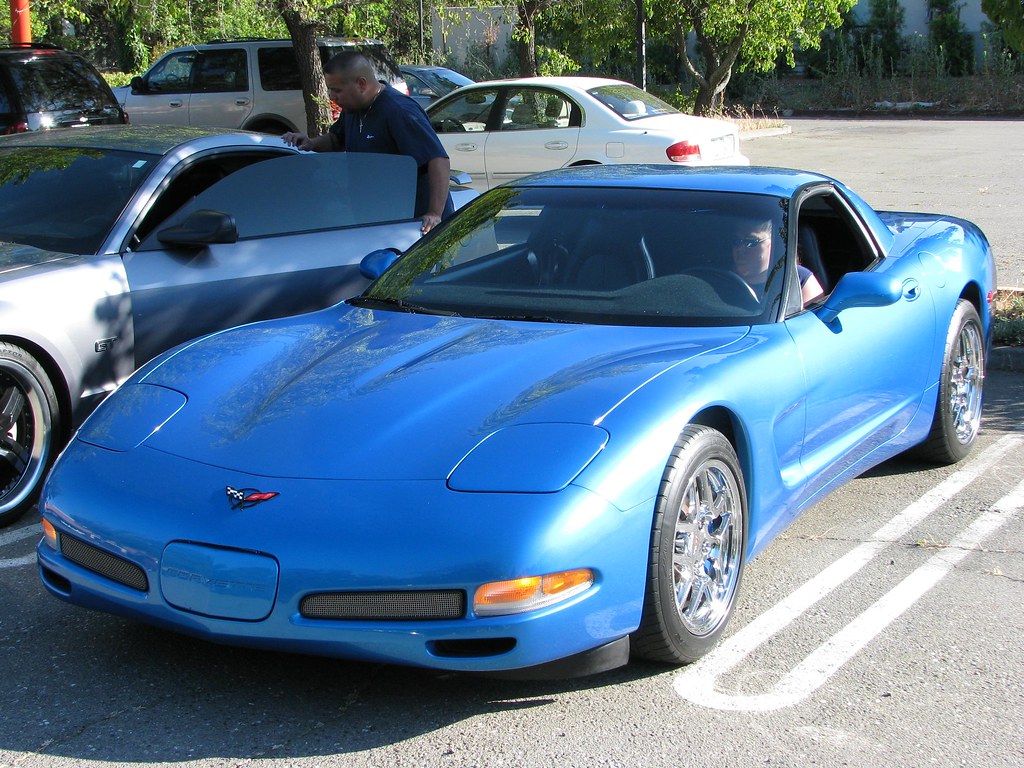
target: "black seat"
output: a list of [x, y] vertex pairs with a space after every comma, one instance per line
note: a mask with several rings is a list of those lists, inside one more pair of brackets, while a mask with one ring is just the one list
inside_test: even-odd
[[797, 252], [798, 262], [814, 273], [824, 293], [830, 292], [830, 285], [822, 258], [817, 235], [813, 228], [807, 224], [800, 224], [798, 228], [798, 239]]

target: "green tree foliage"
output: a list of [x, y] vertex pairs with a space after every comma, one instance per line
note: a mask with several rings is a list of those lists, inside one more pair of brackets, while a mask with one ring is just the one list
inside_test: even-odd
[[929, 0], [931, 15], [929, 22], [929, 40], [932, 46], [942, 52], [949, 73], [955, 76], [969, 74], [973, 71], [974, 59], [973, 42], [959, 18], [960, 4], [954, 0]]
[[793, 65], [795, 48], [811, 49], [818, 48], [823, 30], [841, 25], [842, 13], [854, 6], [855, 0], [651, 0], [649, 32], [673, 41], [683, 66], [696, 83], [695, 111], [701, 115], [721, 110], [725, 90], [735, 68], [766, 72], [775, 68], [780, 58]]
[[1003, 41], [1008, 47], [1019, 53], [1024, 53], [1024, 3], [1020, 0], [982, 0], [981, 5], [983, 11], [993, 24], [999, 31]]

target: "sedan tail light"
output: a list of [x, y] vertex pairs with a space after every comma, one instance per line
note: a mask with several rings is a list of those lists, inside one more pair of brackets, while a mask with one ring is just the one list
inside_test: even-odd
[[666, 153], [669, 160], [673, 162], [682, 162], [699, 161], [701, 158], [700, 148], [698, 144], [685, 141], [680, 141], [667, 148]]
[[12, 125], [2, 132], [6, 135], [12, 135], [17, 133], [28, 132], [29, 128], [28, 124], [25, 122], [17, 122]]

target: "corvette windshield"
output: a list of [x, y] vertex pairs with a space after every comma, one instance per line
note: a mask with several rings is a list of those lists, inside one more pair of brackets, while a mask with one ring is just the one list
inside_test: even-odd
[[[423, 311], [512, 320], [627, 325], [692, 326], [756, 324], [773, 317], [781, 295], [785, 245], [781, 199], [765, 195], [662, 189], [577, 187], [497, 188], [476, 200], [434, 236], [421, 241], [364, 292], [362, 305], [419, 307]], [[735, 261], [750, 251], [772, 261], [757, 285], [740, 276], [743, 266]], [[764, 235], [750, 248], [752, 221]]]
[[154, 165], [153, 156], [139, 153], [68, 147], [11, 147], [0, 150], [0, 241], [12, 242], [60, 252], [79, 254], [94, 254], [130, 198]]

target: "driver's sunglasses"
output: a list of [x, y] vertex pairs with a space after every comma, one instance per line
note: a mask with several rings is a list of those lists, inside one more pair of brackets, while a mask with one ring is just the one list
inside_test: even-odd
[[734, 241], [734, 246], [749, 249], [755, 248], [768, 241], [769, 238], [765, 237], [761, 238], [755, 237], [746, 237], [744, 238], [739, 238]]

